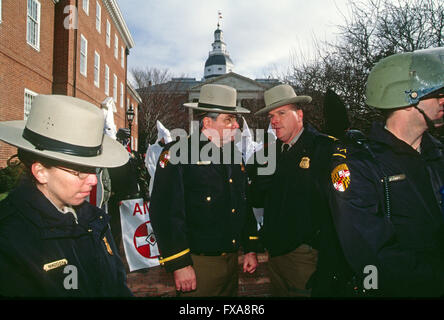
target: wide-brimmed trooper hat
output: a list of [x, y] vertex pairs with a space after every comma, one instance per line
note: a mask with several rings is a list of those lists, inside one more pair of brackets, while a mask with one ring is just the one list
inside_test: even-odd
[[233, 114], [246, 113], [250, 113], [250, 110], [240, 107], [236, 105], [237, 93], [235, 89], [231, 87], [225, 85], [211, 84], [207, 84], [202, 86], [200, 93], [199, 99], [198, 103], [185, 103], [184, 106], [193, 109], [203, 111], [219, 113], [228, 113]]
[[309, 96], [297, 96], [293, 89], [290, 85], [286, 84], [282, 84], [274, 87], [264, 92], [265, 107], [256, 112], [255, 115], [263, 114], [268, 112], [279, 107], [290, 104], [306, 104], [311, 102], [312, 98]]
[[24, 150], [49, 158], [76, 165], [92, 167], [117, 167], [126, 163], [129, 158], [128, 153], [121, 144], [104, 134], [105, 119], [102, 111], [93, 104], [77, 98], [60, 95], [39, 95], [34, 98], [28, 120], [10, 121], [0, 122], [0, 140]]

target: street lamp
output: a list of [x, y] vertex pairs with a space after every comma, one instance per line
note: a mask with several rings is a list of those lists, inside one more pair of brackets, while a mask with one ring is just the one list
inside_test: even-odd
[[130, 134], [130, 147], [132, 148], [131, 138], [132, 134], [131, 127], [132, 129], [132, 124], [134, 117], [135, 114], [132, 105], [130, 105], [126, 112], [126, 117], [128, 122]]

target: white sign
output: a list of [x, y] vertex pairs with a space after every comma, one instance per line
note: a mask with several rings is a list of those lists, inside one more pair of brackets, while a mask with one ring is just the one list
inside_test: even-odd
[[140, 269], [153, 267], [159, 265], [159, 252], [155, 235], [150, 222], [149, 211], [149, 204], [141, 198], [139, 199], [123, 200], [120, 205], [120, 212], [122, 231], [122, 236], [126, 258], [131, 272]]

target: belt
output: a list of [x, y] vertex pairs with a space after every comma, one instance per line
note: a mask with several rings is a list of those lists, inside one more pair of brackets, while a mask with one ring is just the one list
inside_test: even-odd
[[236, 251], [229, 251], [221, 252], [223, 251], [207, 252], [198, 252], [192, 251], [191, 253], [195, 255], [204, 256], [224, 256], [231, 253], [233, 253]]

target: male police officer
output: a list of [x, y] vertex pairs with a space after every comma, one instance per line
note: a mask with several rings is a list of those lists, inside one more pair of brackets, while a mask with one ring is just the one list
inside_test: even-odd
[[174, 272], [176, 290], [187, 296], [237, 296], [238, 278], [238, 249], [241, 244], [245, 252], [243, 268], [244, 272], [253, 273], [258, 265], [254, 247], [258, 241], [256, 223], [251, 206], [247, 206], [246, 195], [247, 179], [241, 156], [233, 147], [234, 134], [239, 127], [235, 114], [249, 112], [249, 110], [236, 106], [236, 89], [227, 86], [209, 84], [202, 86], [198, 103], [188, 103], [183, 105], [200, 112], [201, 138], [193, 139], [195, 132], [189, 137], [166, 145], [157, 166], [150, 208], [150, 213], [161, 254], [160, 262], [170, 272]]
[[444, 48], [436, 48], [392, 55], [378, 62], [369, 75], [366, 91], [366, 104], [384, 111], [386, 118], [385, 124], [375, 123], [367, 139], [359, 139], [358, 144], [340, 145], [334, 154], [330, 186], [333, 217], [344, 253], [359, 282], [360, 289], [368, 294], [383, 296], [440, 296], [444, 294], [444, 224], [439, 191], [444, 184], [444, 168], [443, 145], [426, 131], [442, 125], [444, 98]]
[[255, 206], [264, 208], [264, 224], [263, 228], [264, 242], [270, 256], [269, 262], [271, 282], [274, 296], [309, 296], [311, 293], [306, 284], [316, 269], [318, 259], [319, 239], [319, 233], [323, 219], [328, 213], [327, 201], [320, 192], [320, 184], [322, 177], [328, 177], [328, 163], [332, 149], [332, 139], [318, 132], [308, 124], [304, 124], [302, 111], [298, 105], [311, 102], [311, 96], [297, 96], [290, 85], [284, 84], [274, 87], [264, 92], [265, 107], [255, 114], [262, 114], [267, 113], [272, 127], [278, 139], [276, 143], [277, 162], [276, 170], [272, 176], [252, 176], [252, 191]]

